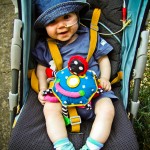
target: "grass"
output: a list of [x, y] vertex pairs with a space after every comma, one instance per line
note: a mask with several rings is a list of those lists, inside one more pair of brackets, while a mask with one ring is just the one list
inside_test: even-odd
[[139, 142], [140, 148], [140, 150], [150, 150], [150, 49], [149, 52], [148, 59], [146, 69], [144, 76], [144, 78], [141, 84], [141, 89], [139, 94], [139, 98], [141, 102], [139, 111], [137, 117], [135, 121], [135, 130], [137, 134], [137, 138]]
[[[134, 122], [134, 127], [137, 137], [138, 142], [140, 147], [140, 150], [150, 150], [150, 37], [149, 39], [148, 54], [146, 67], [143, 80], [142, 81], [140, 86], [140, 90], [139, 95], [140, 105], [138, 113], [136, 118]], [[131, 96], [133, 92], [133, 81], [130, 82], [132, 82], [131, 87]]]

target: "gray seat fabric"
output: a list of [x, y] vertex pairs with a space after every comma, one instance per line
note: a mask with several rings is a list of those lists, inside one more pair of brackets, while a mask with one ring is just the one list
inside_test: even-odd
[[[13, 129], [9, 144], [9, 150], [52, 150], [53, 146], [47, 135], [44, 117], [43, 115], [42, 106], [37, 99], [37, 95], [32, 89], [29, 94], [28, 100], [24, 107], [16, 125], [17, 126]], [[103, 150], [138, 150], [138, 145], [136, 137], [132, 126], [130, 122], [127, 117], [126, 111], [125, 111], [121, 101], [119, 100], [114, 102], [115, 110], [116, 114], [114, 119], [110, 136], [103, 148]], [[77, 150], [79, 150], [85, 142], [88, 136], [92, 125], [92, 121], [84, 121], [81, 125], [81, 133], [70, 133], [68, 127], [68, 134], [70, 139], [73, 143], [76, 149]]]

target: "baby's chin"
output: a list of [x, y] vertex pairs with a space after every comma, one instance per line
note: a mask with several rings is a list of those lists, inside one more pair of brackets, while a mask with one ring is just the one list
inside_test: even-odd
[[71, 37], [71, 35], [64, 37], [66, 36], [62, 37], [58, 37], [57, 39], [54, 39], [60, 42], [60, 43], [64, 43], [69, 44], [73, 42], [77, 39], [78, 35], [76, 34], [72, 35]]
[[61, 36], [56, 39], [62, 42], [66, 42], [71, 40], [73, 38], [70, 36]]
[[67, 42], [67, 44], [74, 42], [77, 38], [78, 36], [79, 35], [75, 34], [74, 35], [68, 38], [61, 40], [63, 42]]

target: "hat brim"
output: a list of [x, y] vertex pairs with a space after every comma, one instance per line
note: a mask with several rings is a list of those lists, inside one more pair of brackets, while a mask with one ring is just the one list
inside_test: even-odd
[[57, 18], [64, 15], [69, 13], [72, 12], [80, 12], [80, 14], [83, 14], [89, 10], [89, 6], [91, 6], [87, 3], [81, 2], [76, 2], [71, 1], [67, 2], [61, 3], [55, 6], [48, 9], [39, 16], [35, 22], [34, 26], [36, 29], [41, 28], [43, 28], [51, 22]]

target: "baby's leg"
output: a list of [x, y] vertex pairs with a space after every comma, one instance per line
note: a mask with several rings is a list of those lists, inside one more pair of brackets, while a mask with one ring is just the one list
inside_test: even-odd
[[96, 102], [95, 109], [95, 114], [96, 116], [93, 124], [92, 127], [89, 137], [87, 139], [86, 143], [82, 148], [81, 150], [88, 149], [93, 150], [98, 150], [102, 148], [104, 143], [105, 143], [108, 138], [110, 133], [113, 120], [114, 116], [114, 107], [110, 98], [102, 98]]
[[114, 112], [114, 107], [110, 98], [104, 98], [100, 99], [100, 100], [96, 102], [95, 109], [96, 118], [95, 119], [90, 133], [90, 137], [99, 142], [103, 144], [105, 143], [109, 136], [111, 129], [112, 123], [114, 118], [115, 110]]
[[47, 132], [50, 139], [53, 143], [54, 147], [56, 150], [60, 149], [71, 150], [75, 150], [73, 145], [69, 140], [67, 136], [67, 132], [64, 120], [62, 114], [62, 105], [59, 103], [54, 103], [46, 102], [44, 106], [44, 116], [45, 116]]
[[62, 114], [62, 107], [60, 103], [54, 103], [46, 102], [44, 106], [44, 110], [43, 110], [46, 122], [46, 126], [48, 135], [50, 139], [53, 143], [59, 140], [67, 137], [67, 133], [65, 124]]

